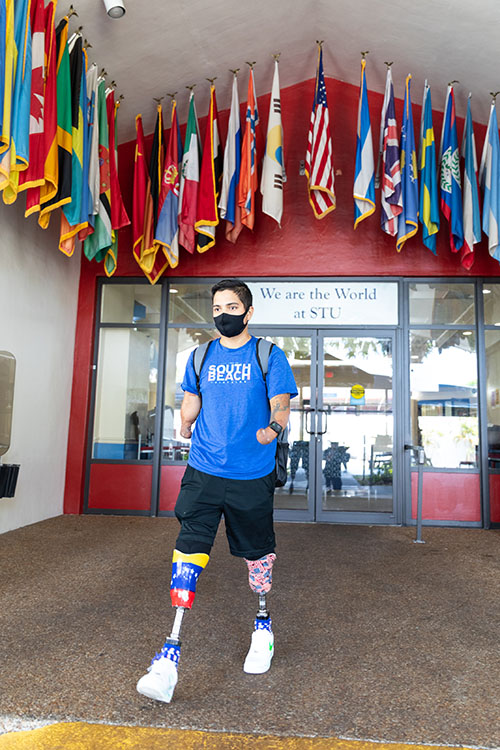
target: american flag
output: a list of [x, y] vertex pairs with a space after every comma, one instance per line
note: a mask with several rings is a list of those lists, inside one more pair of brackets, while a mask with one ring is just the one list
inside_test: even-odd
[[334, 189], [334, 174], [332, 160], [332, 144], [329, 123], [329, 116], [323, 70], [322, 53], [321, 46], [319, 52], [315, 91], [310, 123], [305, 164], [305, 172], [308, 182], [309, 199], [316, 218], [320, 219], [336, 208], [336, 199]]
[[392, 236], [396, 235], [398, 227], [397, 218], [402, 211], [401, 177], [399, 155], [399, 146], [394, 101], [394, 93], [391, 69], [387, 69], [385, 96], [382, 111], [381, 124], [380, 151], [382, 167], [381, 196], [381, 226], [384, 232]]

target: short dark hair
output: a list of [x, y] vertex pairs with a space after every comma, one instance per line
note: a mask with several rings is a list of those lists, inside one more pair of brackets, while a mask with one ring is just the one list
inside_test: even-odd
[[251, 305], [252, 307], [253, 299], [252, 294], [249, 288], [244, 282], [239, 279], [234, 278], [222, 279], [214, 285], [211, 290], [212, 298], [212, 303], [216, 293], [220, 291], [229, 290], [233, 291], [243, 304], [247, 311]]

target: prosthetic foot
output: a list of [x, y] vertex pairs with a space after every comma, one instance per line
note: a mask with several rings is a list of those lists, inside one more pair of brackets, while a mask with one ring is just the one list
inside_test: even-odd
[[251, 589], [259, 595], [259, 609], [254, 624], [254, 630], [252, 637], [251, 644], [244, 663], [243, 670], [249, 674], [262, 674], [269, 670], [274, 653], [274, 637], [271, 618], [267, 608], [266, 595], [272, 588], [272, 569], [276, 556], [271, 553], [260, 559], [255, 561], [246, 560], [249, 572], [249, 584]]
[[167, 703], [171, 701], [178, 677], [178, 668], [181, 646], [180, 631], [185, 610], [191, 608], [195, 597], [197, 580], [201, 572], [208, 562], [209, 556], [205, 554], [186, 554], [174, 549], [171, 585], [171, 601], [176, 610], [173, 628], [169, 638], [167, 638], [160, 652], [155, 655], [147, 672], [138, 682], [136, 687], [138, 692], [150, 698]]

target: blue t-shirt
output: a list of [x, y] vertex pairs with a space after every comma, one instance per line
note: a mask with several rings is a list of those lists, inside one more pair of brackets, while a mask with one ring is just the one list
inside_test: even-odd
[[[289, 393], [292, 398], [297, 395], [295, 380], [290, 366], [283, 351], [274, 345], [269, 356], [267, 376], [267, 388], [256, 354], [256, 338], [252, 336], [246, 344], [236, 349], [230, 349], [222, 346], [219, 338], [210, 345], [200, 375], [200, 386], [202, 406], [194, 427], [188, 464], [194, 468], [212, 475], [235, 479], [253, 479], [265, 476], [273, 470], [275, 463], [276, 445], [275, 441], [268, 445], [261, 445], [256, 438], [257, 429], [268, 426], [270, 417], [269, 399], [277, 395]], [[183, 390], [198, 395], [192, 353], [188, 361], [182, 386]]]

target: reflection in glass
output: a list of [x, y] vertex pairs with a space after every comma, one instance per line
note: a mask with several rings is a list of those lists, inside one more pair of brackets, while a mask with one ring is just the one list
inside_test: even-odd
[[310, 405], [311, 395], [310, 382], [311, 360], [311, 337], [289, 336], [291, 337], [267, 336], [267, 339], [272, 341], [285, 352], [293, 373], [297, 387], [298, 396], [291, 400], [288, 441], [289, 443], [288, 480], [285, 486], [275, 490], [275, 508], [291, 510], [307, 510], [310, 474]]
[[486, 367], [486, 388], [487, 410], [488, 455], [488, 464], [490, 470], [500, 471], [500, 332], [490, 331], [485, 331]]
[[434, 467], [471, 469], [478, 465], [477, 363], [475, 333], [469, 330], [419, 330], [410, 332], [410, 358], [411, 418], [412, 444], [425, 447], [426, 464]]
[[468, 283], [464, 284], [430, 283], [410, 283], [409, 288], [410, 322], [413, 325], [473, 325], [475, 321], [474, 292], [474, 285]]
[[119, 460], [152, 460], [158, 364], [158, 329], [135, 329], [131, 328], [115, 329], [102, 328], [100, 334], [92, 457], [96, 459]]
[[212, 311], [211, 284], [188, 284], [175, 282], [170, 288], [169, 301], [169, 323], [192, 325], [207, 323], [211, 322], [213, 318]]
[[500, 284], [483, 284], [483, 291], [484, 313], [484, 320], [486, 325], [493, 325], [500, 326]]
[[162, 451], [162, 462], [167, 463], [187, 463], [191, 442], [180, 435], [181, 420], [180, 411], [184, 393], [181, 387], [187, 363], [191, 352], [200, 344], [211, 339], [217, 338], [219, 334], [215, 329], [203, 329], [199, 331], [195, 329], [177, 328], [168, 328], [166, 360], [165, 389], [165, 402], [163, 422]]
[[324, 338], [323, 400], [320, 431], [323, 435], [322, 472], [322, 510], [327, 511], [346, 511], [393, 512], [393, 425], [392, 402], [392, 339], [369, 337]]
[[101, 323], [160, 324], [161, 292], [161, 287], [157, 286], [133, 284], [105, 284], [102, 289], [101, 306]]

